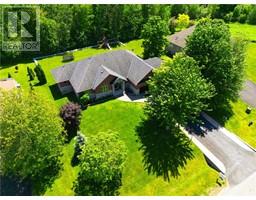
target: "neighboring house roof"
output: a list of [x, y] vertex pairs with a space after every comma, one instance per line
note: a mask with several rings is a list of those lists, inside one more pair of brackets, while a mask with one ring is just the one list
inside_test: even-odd
[[12, 78], [6, 78], [8, 79], [4, 79], [0, 80], [0, 88], [1, 88], [8, 91], [9, 90], [13, 89], [14, 88], [19, 88], [20, 86], [21, 85], [17, 83], [16, 80], [15, 80]]
[[169, 36], [168, 39], [169, 42], [173, 44], [182, 48], [184, 48], [186, 45], [186, 40], [188, 36], [192, 34], [195, 28], [195, 24], [194, 26], [192, 26], [186, 29]]
[[57, 83], [65, 81], [70, 81], [70, 82], [76, 93], [77, 93], [92, 89], [95, 89], [110, 75], [117, 77], [124, 80], [130, 80], [136, 86], [154, 67], [158, 67], [161, 63], [161, 60], [158, 58], [152, 58], [145, 61], [137, 56], [133, 53], [129, 51], [125, 50], [118, 50], [116, 51], [111, 51], [107, 53], [97, 55], [83, 60], [75, 63], [70, 63], [58, 68], [53, 69], [52, 73]]

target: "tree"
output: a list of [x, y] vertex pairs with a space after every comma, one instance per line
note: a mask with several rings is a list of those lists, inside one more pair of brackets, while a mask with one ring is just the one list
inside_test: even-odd
[[[233, 60], [238, 60], [243, 59], [243, 54], [239, 55], [232, 52], [232, 48], [229, 29], [228, 25], [225, 24], [223, 20], [213, 19], [215, 20], [207, 19], [200, 20], [191, 36], [188, 38], [187, 43], [185, 50], [186, 54], [194, 58], [198, 63], [201, 69], [203, 76], [207, 79], [214, 85], [216, 90], [216, 94], [211, 101], [211, 107], [216, 109], [218, 105], [223, 105], [230, 101], [230, 100], [234, 101], [237, 99], [241, 86], [241, 77], [243, 77], [243, 73], [239, 75], [236, 71], [238, 67], [233, 63], [237, 63]], [[239, 65], [240, 69], [244, 67]], [[240, 72], [244, 70], [241, 69]]]
[[54, 19], [50, 19], [42, 16], [40, 18], [40, 37], [42, 38], [40, 41], [40, 52], [44, 54], [49, 54], [57, 51], [58, 50], [59, 42], [58, 33], [59, 25]]
[[248, 16], [248, 23], [251, 24], [256, 25], [256, 5], [253, 5], [251, 10]]
[[190, 19], [189, 21], [189, 16], [186, 14], [179, 14], [177, 21], [177, 27], [181, 29], [186, 28], [188, 27], [189, 23]]
[[95, 136], [91, 136], [88, 140], [86, 145], [82, 149], [82, 153], [79, 157], [80, 161], [80, 169], [77, 180], [74, 184], [74, 190], [76, 195], [90, 195], [97, 196], [118, 195], [118, 190], [122, 183], [121, 179], [122, 177], [122, 171], [124, 163], [126, 156], [126, 149], [124, 143], [119, 139], [117, 134], [109, 131], [99, 133]]
[[0, 99], [0, 125], [1, 129], [0, 146], [0, 167], [1, 175], [15, 177], [28, 180], [31, 182], [34, 187], [33, 191], [37, 194], [43, 192], [46, 187], [50, 186], [58, 174], [62, 166], [60, 159], [62, 155], [62, 150], [63, 138], [61, 134], [63, 130], [61, 120], [58, 116], [55, 107], [49, 102], [45, 101], [45, 99], [32, 93], [24, 93], [21, 89], [5, 92], [1, 92]]
[[179, 53], [174, 56], [173, 61], [168, 63], [164, 66], [155, 71], [154, 71], [153, 75], [148, 82], [149, 86], [149, 91], [150, 95], [147, 102], [145, 109], [145, 113], [151, 118], [157, 120], [167, 127], [170, 126], [180, 125], [184, 126], [190, 121], [195, 121], [201, 111], [209, 109], [207, 102], [214, 94], [214, 88], [212, 84], [207, 82], [202, 76], [199, 68], [196, 61], [192, 58], [185, 55], [181, 53]]
[[35, 68], [34, 67], [34, 71], [38, 79], [40, 84], [44, 84], [47, 83], [46, 77], [44, 72], [40, 64], [37, 64]]
[[67, 132], [68, 137], [68, 141], [72, 138], [77, 135], [77, 130], [78, 132], [81, 118], [81, 110], [80, 105], [76, 104], [78, 103], [69, 102], [61, 107], [60, 112], [60, 117], [63, 119], [64, 123], [64, 127]]
[[33, 70], [31, 68], [27, 67], [27, 74], [29, 77], [30, 81], [34, 80], [35, 74]]
[[143, 56], [144, 54], [144, 58], [154, 57], [158, 57], [162, 55], [168, 42], [166, 38], [165, 37], [169, 32], [167, 23], [157, 16], [155, 16], [150, 18], [148, 22], [144, 25], [142, 32], [142, 37], [144, 40], [142, 45], [144, 49]]

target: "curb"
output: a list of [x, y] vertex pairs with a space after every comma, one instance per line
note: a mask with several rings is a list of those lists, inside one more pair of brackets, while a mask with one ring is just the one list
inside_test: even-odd
[[233, 133], [229, 131], [218, 123], [218, 122], [211, 117], [205, 113], [203, 111], [202, 115], [206, 120], [213, 124], [216, 128], [220, 129], [223, 133], [233, 141], [239, 145], [240, 146], [247, 150], [247, 151], [256, 152], [256, 149], [254, 148], [250, 145], [244, 141], [239, 137]]

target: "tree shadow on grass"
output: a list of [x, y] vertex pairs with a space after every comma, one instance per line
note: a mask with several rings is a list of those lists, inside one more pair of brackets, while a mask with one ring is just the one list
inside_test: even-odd
[[160, 126], [156, 120], [152, 119], [144, 119], [137, 128], [137, 132], [141, 145], [139, 150], [141, 150], [144, 156], [143, 160], [145, 171], [146, 169], [149, 174], [153, 174], [157, 176], [163, 176], [164, 180], [169, 181], [171, 177], [177, 178], [180, 175], [179, 170], [186, 167], [187, 161], [193, 158], [193, 151], [191, 147], [190, 148], [191, 141], [182, 133], [178, 127], [173, 128], [168, 130], [165, 128]]

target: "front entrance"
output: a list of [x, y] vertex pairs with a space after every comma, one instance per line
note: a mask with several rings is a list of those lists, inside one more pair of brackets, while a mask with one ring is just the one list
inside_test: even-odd
[[119, 96], [123, 95], [125, 88], [125, 84], [124, 80], [123, 80], [119, 78], [118, 78], [113, 82], [112, 86], [113, 96]]

